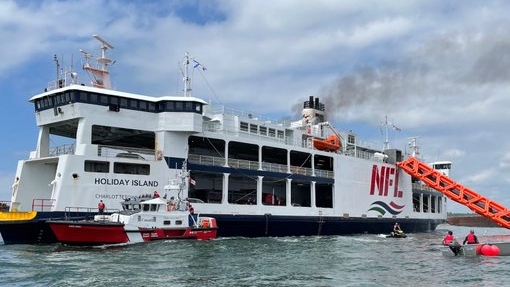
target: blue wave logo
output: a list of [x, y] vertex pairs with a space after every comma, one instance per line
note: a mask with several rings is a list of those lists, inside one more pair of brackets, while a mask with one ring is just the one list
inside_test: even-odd
[[376, 201], [371, 204], [369, 210], [367, 211], [375, 211], [379, 213], [384, 216], [387, 212], [393, 215], [397, 215], [401, 213], [406, 205], [399, 205], [393, 202], [393, 201], [388, 205], [387, 203], [380, 201]]

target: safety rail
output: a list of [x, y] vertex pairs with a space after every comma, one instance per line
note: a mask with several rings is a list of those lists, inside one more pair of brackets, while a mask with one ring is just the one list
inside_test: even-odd
[[9, 201], [0, 201], [0, 212], [5, 212], [9, 211], [11, 202]]
[[[313, 170], [312, 168], [295, 166], [291, 165], [288, 170], [287, 165], [267, 162], [262, 162], [262, 169], [266, 171], [284, 173], [288, 173], [290, 168], [290, 173], [312, 176], [314, 171], [316, 176], [318, 177], [331, 178], [335, 177], [333, 171], [318, 169]], [[194, 154], [189, 154], [188, 159], [190, 163], [205, 165], [210, 166], [224, 166], [225, 160], [223, 157], [218, 157]], [[229, 158], [228, 161], [229, 166], [235, 168], [241, 168], [253, 170], [259, 170], [259, 164], [257, 161], [253, 161]]]
[[412, 157], [411, 157], [401, 162], [397, 163], [398, 166], [412, 176], [418, 178], [427, 185], [442, 193], [454, 201], [464, 205], [473, 211], [481, 215], [490, 219], [499, 225], [506, 228], [510, 228], [510, 210], [498, 203], [464, 186], [449, 178], [440, 172]]
[[75, 152], [75, 144], [65, 144], [63, 145], [50, 148], [49, 154], [52, 156], [56, 156], [70, 154], [74, 154]]
[[[98, 208], [96, 207], [65, 207], [64, 211], [64, 215], [67, 221], [68, 220], [74, 219], [72, 220], [84, 219], [88, 220], [90, 219], [94, 219], [94, 216], [99, 214], [98, 212]], [[120, 212], [120, 210], [118, 209], [105, 209], [104, 212], [105, 215], [109, 215], [108, 214]]]
[[54, 200], [52, 199], [33, 199], [32, 202], [32, 211], [41, 211], [39, 212], [46, 211], [52, 211]]

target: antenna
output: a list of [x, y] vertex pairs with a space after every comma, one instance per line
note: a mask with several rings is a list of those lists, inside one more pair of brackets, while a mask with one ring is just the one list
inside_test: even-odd
[[113, 61], [106, 57], [106, 50], [115, 48], [112, 45], [98, 35], [93, 35], [94, 38], [101, 42], [101, 56], [96, 59], [97, 63], [102, 67], [92, 67], [90, 64], [90, 59], [92, 58], [92, 54], [80, 49], [80, 51], [83, 55], [85, 59], [85, 63], [83, 68], [93, 76], [92, 85], [96, 87], [102, 88], [111, 89], [110, 74], [106, 67]]
[[60, 65], [56, 54], [54, 54], [54, 60], [56, 64], [56, 80], [58, 83], [58, 81], [60, 77]]
[[189, 54], [187, 51], [183, 60], [182, 63], [184, 67], [183, 73], [184, 89], [184, 97], [190, 97], [192, 88], [191, 87], [191, 78], [189, 75], [189, 66], [191, 62], [193, 59]]
[[113, 49], [114, 47], [105, 40], [98, 35], [93, 35], [94, 39], [95, 38], [108, 48]]

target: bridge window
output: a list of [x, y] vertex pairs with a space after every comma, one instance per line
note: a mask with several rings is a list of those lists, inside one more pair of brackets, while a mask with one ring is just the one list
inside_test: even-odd
[[149, 175], [150, 173], [150, 165], [146, 164], [138, 164], [119, 162], [115, 162], [114, 165], [114, 173], [121, 174], [130, 174], [145, 175]]
[[94, 161], [86, 160], [84, 163], [84, 170], [87, 172], [108, 173], [109, 173], [109, 162], [105, 161]]

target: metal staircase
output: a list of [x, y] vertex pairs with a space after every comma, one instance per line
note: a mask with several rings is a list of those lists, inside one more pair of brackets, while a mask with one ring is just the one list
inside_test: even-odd
[[398, 166], [412, 176], [420, 180], [430, 187], [442, 193], [450, 199], [466, 206], [475, 212], [490, 219], [503, 227], [510, 229], [510, 210], [498, 203], [460, 184], [427, 165], [421, 162], [416, 157], [411, 157], [401, 162], [397, 163]]

